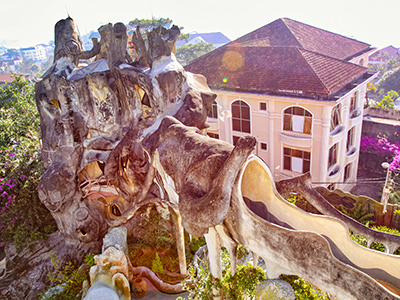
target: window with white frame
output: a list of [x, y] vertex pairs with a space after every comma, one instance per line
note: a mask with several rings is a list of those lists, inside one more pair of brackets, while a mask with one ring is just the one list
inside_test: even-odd
[[346, 165], [344, 171], [344, 177], [343, 181], [345, 182], [350, 178], [351, 172], [351, 163], [350, 163]]
[[250, 133], [250, 108], [248, 104], [241, 100], [237, 100], [231, 104], [232, 118], [232, 130], [246, 133]]
[[267, 103], [265, 102], [259, 102], [259, 110], [262, 111], [267, 111]]
[[237, 136], [233, 135], [232, 138], [232, 142], [234, 146], [236, 146], [238, 139], [239, 141], [240, 136]]
[[283, 121], [283, 130], [298, 132], [307, 134], [311, 134], [312, 116], [310, 112], [300, 107], [290, 107], [284, 110]]
[[341, 126], [342, 121], [341, 120], [341, 105], [339, 104], [332, 109], [331, 118], [331, 127], [330, 125], [331, 132], [335, 130], [340, 124]]
[[355, 128], [353, 127], [348, 131], [347, 136], [346, 149], [346, 153], [348, 153], [353, 149], [354, 139], [354, 134]]
[[208, 117], [211, 118], [218, 118], [218, 105], [216, 101], [217, 100], [214, 100], [208, 113]]
[[358, 106], [358, 98], [359, 94], [360, 93], [356, 92], [351, 96], [350, 103], [350, 108], [349, 112], [350, 114], [350, 118], [354, 118], [360, 115], [361, 112]]
[[310, 167], [311, 153], [307, 151], [300, 150], [287, 147], [283, 147], [283, 169], [298, 173], [305, 173], [310, 171]]
[[329, 150], [328, 165], [328, 169], [335, 165], [337, 162], [337, 155], [338, 149], [338, 145], [337, 143], [333, 145]]
[[260, 149], [263, 151], [267, 151], [268, 150], [267, 143], [263, 142], [260, 142]]

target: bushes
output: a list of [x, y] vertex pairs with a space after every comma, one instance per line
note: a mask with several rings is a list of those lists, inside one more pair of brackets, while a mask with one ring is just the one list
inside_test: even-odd
[[253, 265], [249, 264], [238, 266], [237, 271], [233, 277], [231, 274], [231, 266], [229, 256], [227, 250], [222, 250], [223, 274], [222, 279], [216, 279], [211, 276], [207, 260], [205, 259], [199, 263], [197, 270], [192, 266], [190, 266], [189, 271], [190, 280], [184, 284], [189, 293], [188, 299], [200, 299], [204, 300], [213, 299], [212, 294], [214, 290], [219, 290], [222, 294], [222, 299], [240, 300], [247, 299], [254, 299], [255, 289], [258, 283], [266, 278], [264, 273], [261, 267], [253, 267]]
[[325, 300], [330, 299], [328, 294], [324, 292], [323, 292], [318, 288], [314, 286], [310, 283], [302, 278], [295, 275], [281, 275], [280, 274], [279, 279], [287, 281], [292, 287], [295, 293], [295, 299], [298, 300]]
[[82, 291], [82, 287], [83, 281], [89, 279], [87, 271], [94, 265], [94, 254], [87, 254], [85, 258], [85, 263], [84, 267], [80, 267], [74, 266], [71, 262], [67, 262], [64, 266], [60, 259], [55, 253], [50, 254], [51, 262], [54, 268], [55, 272], [49, 272], [48, 276], [53, 286], [48, 289], [40, 294], [39, 299], [42, 300], [62, 300], [81, 299]]
[[38, 198], [37, 187], [41, 174], [42, 163], [40, 155], [40, 124], [35, 102], [33, 86], [20, 76], [16, 76], [14, 81], [0, 88], [0, 144], [0, 248], [6, 242], [15, 242], [16, 250], [20, 250], [25, 246], [55, 230], [56, 226], [53, 218]]

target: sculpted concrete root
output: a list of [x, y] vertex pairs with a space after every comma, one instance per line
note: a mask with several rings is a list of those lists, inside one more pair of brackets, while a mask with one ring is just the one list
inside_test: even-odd
[[[208, 87], [203, 76], [186, 73], [171, 52], [180, 33], [176, 25], [170, 29], [158, 28], [147, 34], [147, 42], [141, 45], [142, 37], [139, 29], [135, 34], [132, 42], [137, 45], [138, 56], [145, 57], [145, 61], [133, 61], [126, 51], [127, 31], [123, 23], [108, 24], [98, 28], [102, 38], [89, 52], [84, 52], [72, 18], [58, 21], [55, 29], [56, 43], [54, 64], [36, 86], [36, 99], [41, 121], [45, 170], [39, 185], [39, 197], [53, 215], [61, 232], [71, 238], [84, 242], [99, 240], [110, 226], [118, 226], [128, 221], [141, 205], [159, 197], [152, 160], [156, 146], [142, 146], [143, 139], [149, 140], [166, 114], [170, 114], [187, 126], [196, 126], [200, 129], [206, 128], [207, 112], [216, 96]], [[96, 56], [96, 60], [86, 67], [77, 68], [79, 59]]]
[[170, 176], [175, 184], [176, 191], [179, 196], [179, 210], [182, 216], [182, 223], [185, 229], [194, 236], [199, 237], [206, 233], [209, 228], [222, 223], [229, 209], [232, 188], [237, 175], [244, 162], [253, 150], [256, 144], [255, 138], [251, 137], [240, 138], [235, 148], [224, 142], [212, 140], [204, 135], [197, 129], [185, 126], [172, 117], [165, 117], [158, 128], [150, 138], [144, 141], [144, 145], [149, 147], [151, 152], [152, 147], [157, 148], [160, 158], [160, 162], [168, 176]]
[[310, 182], [311, 178], [310, 174], [306, 174], [295, 178], [280, 181], [276, 185], [278, 192], [282, 194], [293, 192], [299, 193], [305, 197], [316, 208], [323, 214], [337, 218], [344, 222], [348, 226], [350, 230], [367, 238], [369, 246], [373, 242], [378, 242], [385, 245], [386, 252], [392, 254], [400, 247], [400, 236], [374, 230], [356, 221], [338, 210], [331, 204], [319, 193], [313, 189]]
[[[253, 157], [247, 161], [238, 178], [232, 194], [231, 208], [225, 220], [224, 225], [232, 240], [245, 246], [263, 258], [266, 263], [268, 278], [275, 278], [281, 274], [296, 274], [310, 281], [339, 299], [400, 299], [398, 295], [393, 294], [380, 283], [392, 285], [395, 289], [400, 287], [400, 276], [398, 267], [400, 258], [395, 256], [384, 254], [361, 247], [350, 240], [348, 229], [345, 225], [336, 219], [324, 216], [319, 216], [306, 213], [283, 200], [276, 190], [269, 170], [260, 159]], [[247, 203], [262, 202], [264, 207], [254, 206], [252, 212], [248, 207], [243, 199], [250, 199]], [[286, 224], [286, 228], [272, 223], [277, 219]]]

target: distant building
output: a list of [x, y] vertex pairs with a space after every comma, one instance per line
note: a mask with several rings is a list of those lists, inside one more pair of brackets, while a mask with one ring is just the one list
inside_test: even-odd
[[225, 35], [220, 32], [215, 32], [213, 33], [200, 33], [190, 34], [189, 37], [188, 41], [182, 40], [178, 40], [176, 46], [178, 47], [186, 45], [191, 45], [196, 44], [201, 42], [205, 43], [209, 43], [213, 44], [214, 48], [218, 48], [230, 42], [231, 40], [225, 36]]
[[8, 51], [6, 52], [0, 56], [0, 71], [3, 72], [17, 72], [18, 68], [22, 63], [22, 58], [19, 51], [9, 52]]
[[[357, 173], [364, 101], [368, 84], [376, 76], [368, 71], [368, 56], [373, 49], [368, 44], [289, 19], [279, 19], [256, 30], [191, 62], [184, 68], [188, 71], [203, 74], [212, 90], [218, 95], [209, 114], [210, 127], [207, 132], [210, 136], [235, 144], [239, 137], [247, 135], [256, 136], [258, 143], [255, 153], [268, 164], [276, 181], [298, 175], [307, 172], [311, 173], [312, 181], [333, 187], [342, 182], [355, 182]], [[338, 186], [348, 191], [351, 187], [351, 183]]]
[[39, 61], [43, 61], [47, 59], [49, 50], [48, 51], [49, 46], [41, 44], [40, 44], [33, 47], [23, 48], [20, 49], [23, 59], [28, 60]]
[[40, 44], [35, 47], [44, 49], [46, 57], [47, 60], [50, 56], [54, 55], [54, 44]]
[[385, 64], [388, 60], [393, 59], [391, 60], [400, 59], [400, 52], [399, 48], [395, 48], [395, 47], [391, 45], [384, 48], [378, 50], [372, 53], [369, 57], [369, 65], [374, 65], [379, 64], [377, 65]]

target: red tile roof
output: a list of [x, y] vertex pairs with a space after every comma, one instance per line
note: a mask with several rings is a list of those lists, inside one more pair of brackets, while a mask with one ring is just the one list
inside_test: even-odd
[[12, 74], [8, 73], [6, 74], [0, 74], [0, 84], [4, 84], [4, 83], [13, 81], [14, 80], [14, 76]]
[[244, 47], [239, 44], [231, 44], [215, 50], [194, 61], [184, 68], [188, 71], [203, 74], [207, 79], [209, 85], [213, 88], [229, 89], [263, 93], [273, 92], [282, 93], [290, 93], [304, 95], [329, 96], [366, 72], [367, 68], [296, 47]]
[[390, 59], [395, 59], [400, 57], [400, 50], [390, 45], [375, 52], [371, 55], [369, 57], [369, 61], [382, 61], [382, 62], [386, 61]]
[[369, 45], [304, 24], [288, 19], [279, 19], [205, 55], [193, 61], [184, 68], [188, 71], [205, 75], [211, 88], [244, 91], [262, 93], [281, 93], [326, 99], [367, 72], [367, 68], [348, 62], [344, 59], [371, 49]]
[[234, 41], [235, 42], [255, 46], [290, 46], [299, 47], [335, 58], [347, 60], [358, 54], [371, 50], [370, 45], [356, 40], [352, 39], [318, 28], [296, 21], [286, 18], [282, 18], [266, 25]]

